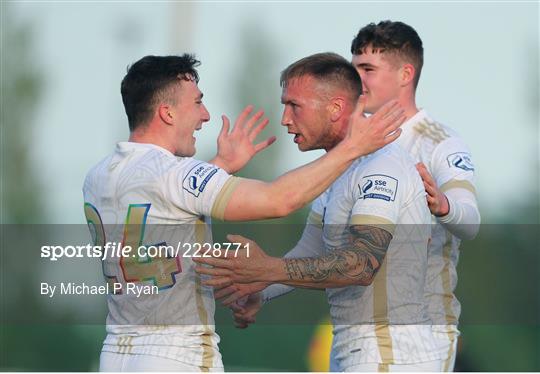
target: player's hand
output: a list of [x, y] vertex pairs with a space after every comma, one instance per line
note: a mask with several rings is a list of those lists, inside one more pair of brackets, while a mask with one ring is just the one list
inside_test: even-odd
[[230, 307], [233, 313], [234, 322], [236, 327], [242, 329], [246, 328], [251, 324], [256, 322], [256, 315], [262, 307], [262, 296], [260, 293], [256, 293], [249, 296], [245, 299], [232, 304]]
[[398, 138], [401, 133], [400, 125], [405, 121], [404, 111], [396, 100], [389, 101], [370, 117], [364, 116], [365, 98], [361, 95], [353, 112], [349, 121], [348, 132], [343, 142], [346, 142], [353, 147], [353, 152], [360, 156], [366, 155], [375, 151], [392, 142]]
[[265, 289], [269, 284], [265, 282], [256, 282], [254, 283], [235, 283], [222, 287], [214, 287], [214, 296], [216, 300], [222, 299], [222, 304], [225, 306], [230, 306], [234, 303], [244, 298], [249, 295], [257, 293]]
[[231, 132], [229, 132], [230, 126], [230, 120], [224, 115], [222, 115], [223, 126], [217, 140], [218, 148], [218, 152], [215, 158], [211, 162], [232, 174], [242, 169], [255, 155], [269, 146], [277, 139], [273, 136], [255, 145], [255, 138], [262, 132], [269, 122], [267, 118], [261, 119], [265, 112], [261, 110], [250, 116], [254, 106], [248, 105], [238, 117]]
[[447, 215], [449, 212], [449, 204], [446, 196], [443, 192], [439, 190], [436, 183], [424, 164], [420, 162], [416, 164], [416, 168], [420, 175], [424, 184], [425, 190], [427, 194], [427, 200], [428, 206], [432, 214], [438, 217]]
[[221, 288], [236, 283], [268, 282], [270, 264], [275, 265], [276, 259], [268, 255], [253, 241], [238, 235], [227, 235], [227, 239], [232, 243], [240, 243], [241, 249], [237, 251], [231, 249], [227, 252], [223, 251], [218, 256], [212, 257], [194, 257], [193, 261], [200, 264], [204, 264], [212, 266], [211, 268], [200, 266], [195, 267], [195, 271], [201, 274], [212, 276], [211, 278], [202, 282], [204, 285]]

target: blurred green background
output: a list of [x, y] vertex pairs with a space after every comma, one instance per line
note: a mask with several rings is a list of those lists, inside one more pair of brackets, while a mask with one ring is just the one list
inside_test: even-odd
[[[119, 84], [127, 65], [144, 55], [194, 51], [202, 60], [200, 84], [214, 119], [222, 111], [232, 116], [249, 102], [265, 108], [274, 126], [265, 132], [278, 135], [279, 142], [254, 160], [241, 175], [269, 179], [316, 157], [319, 153], [300, 154], [278, 125], [280, 116], [278, 74], [287, 64], [310, 53], [332, 50], [347, 56], [350, 40], [361, 25], [382, 19], [400, 19], [416, 27], [424, 41], [427, 58], [419, 90], [419, 102], [459, 131], [470, 144], [478, 167], [479, 200], [484, 224], [477, 239], [462, 244], [457, 293], [462, 304], [461, 335], [457, 369], [468, 371], [540, 371], [540, 300], [538, 126], [539, 81], [538, 76], [538, 3], [457, 4], [377, 3], [339, 4], [214, 4], [178, 3], [152, 4], [2, 3], [1, 104], [1, 229], [4, 234], [8, 224], [83, 223], [81, 185], [86, 171], [128, 135], [119, 94]], [[39, 267], [38, 261], [6, 246], [1, 234], [1, 280], [0, 369], [32, 371], [96, 371], [105, 326], [72, 324], [69, 316], [81, 306], [66, 306], [64, 324], [6, 324], [3, 316], [56, 313], [44, 307], [31, 284], [41, 275], [27, 272], [27, 268]], [[227, 371], [309, 371], [308, 354], [319, 321], [326, 319], [324, 292], [297, 291], [267, 305], [260, 318], [294, 308], [295, 315], [313, 314], [313, 305], [320, 307], [320, 319], [301, 324], [258, 323], [246, 330], [236, 330], [226, 318], [219, 318], [220, 347]], [[294, 246], [299, 237], [298, 229], [290, 229], [278, 240], [260, 233], [253, 238], [277, 255]], [[214, 152], [219, 119], [199, 135], [197, 157], [208, 160]], [[307, 208], [285, 219], [272, 221], [294, 227], [305, 220]], [[216, 240], [232, 228], [218, 224], [215, 228]], [[7, 278], [7, 262], [14, 277]], [[220, 317], [228, 312], [218, 308]]]

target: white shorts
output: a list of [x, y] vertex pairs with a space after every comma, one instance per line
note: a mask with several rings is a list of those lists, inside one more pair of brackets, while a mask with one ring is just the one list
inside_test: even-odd
[[412, 364], [383, 364], [371, 363], [355, 365], [344, 370], [346, 372], [437, 372], [441, 371], [441, 361], [439, 360]]
[[[99, 372], [104, 372], [187, 372], [201, 372], [201, 367], [186, 364], [176, 360], [148, 355], [128, 354], [123, 354], [107, 352], [101, 352]], [[215, 368], [208, 371], [218, 371], [222, 372], [224, 368]]]
[[442, 362], [442, 366], [441, 371], [448, 372], [453, 372], [455, 364], [458, 339], [460, 333], [456, 325], [433, 325], [432, 328], [433, 335], [435, 339]]

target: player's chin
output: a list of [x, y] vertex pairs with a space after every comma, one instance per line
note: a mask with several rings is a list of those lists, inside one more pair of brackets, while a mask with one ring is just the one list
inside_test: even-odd
[[368, 97], [365, 108], [364, 112], [366, 113], [373, 114], [388, 102], [392, 99], [384, 100], [375, 100], [371, 98]]
[[194, 144], [193, 147], [192, 147], [185, 152], [185, 156], [187, 157], [191, 157], [195, 155], [196, 151], [196, 148]]
[[309, 151], [314, 149], [316, 148], [306, 142], [302, 142], [297, 144], [299, 151], [304, 152]]

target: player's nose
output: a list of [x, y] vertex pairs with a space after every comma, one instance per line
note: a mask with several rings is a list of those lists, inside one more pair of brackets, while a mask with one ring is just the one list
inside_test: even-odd
[[289, 126], [293, 124], [292, 118], [291, 117], [290, 112], [287, 107], [285, 107], [282, 116], [281, 121], [281, 125], [284, 126]]
[[203, 104], [202, 112], [203, 110], [201, 118], [202, 122], [208, 122], [210, 119], [210, 115], [206, 107]]

